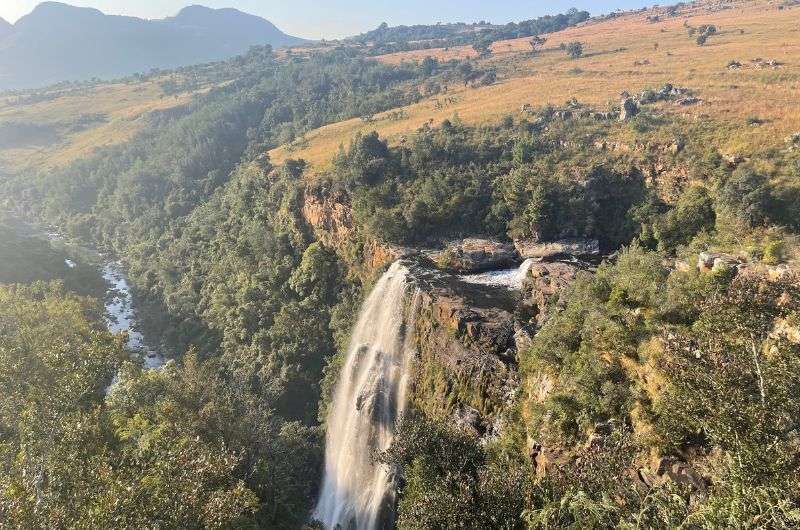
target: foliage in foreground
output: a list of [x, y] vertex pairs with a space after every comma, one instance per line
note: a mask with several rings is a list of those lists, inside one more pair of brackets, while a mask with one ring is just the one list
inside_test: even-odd
[[[126, 359], [121, 340], [104, 331], [97, 319], [97, 307], [90, 301], [67, 294], [57, 285], [36, 284], [30, 287], [0, 287], [0, 436], [0, 521], [17, 528], [114, 527], [212, 528], [247, 527], [295, 528], [301, 525], [314, 493], [321, 452], [318, 430], [281, 420], [262, 402], [236, 384], [215, 362], [200, 363], [194, 355], [187, 356], [182, 366], [170, 362], [163, 370], [144, 372]], [[116, 370], [120, 380], [109, 388]]]

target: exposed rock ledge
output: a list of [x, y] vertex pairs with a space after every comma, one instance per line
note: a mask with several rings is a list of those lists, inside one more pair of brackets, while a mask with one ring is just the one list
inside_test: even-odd
[[469, 238], [451, 244], [445, 251], [436, 255], [436, 260], [439, 267], [450, 271], [464, 273], [476, 273], [494, 269], [507, 268], [519, 263], [520, 259], [519, 253], [511, 243], [504, 243], [489, 239]]
[[506, 289], [470, 284], [460, 281], [456, 275], [436, 270], [431, 262], [424, 258], [419, 257], [407, 260], [412, 280], [420, 290], [419, 309], [415, 323], [414, 334], [418, 357], [411, 393], [415, 405], [429, 415], [453, 420], [463, 428], [480, 435], [492, 435], [499, 429], [498, 420], [505, 404], [510, 404], [518, 384], [514, 335], [514, 311], [521, 296]]
[[522, 259], [532, 258], [547, 259], [569, 256], [579, 258], [583, 258], [596, 257], [600, 255], [600, 248], [598, 240], [566, 239], [552, 242], [542, 242], [531, 240], [516, 240], [514, 244]]
[[559, 262], [544, 262], [533, 264], [530, 268], [527, 276], [523, 281], [523, 302], [525, 307], [531, 309], [531, 316], [537, 326], [541, 326], [549, 316], [554, 303], [564, 305], [566, 301], [560, 296], [575, 279], [581, 268], [574, 264]]

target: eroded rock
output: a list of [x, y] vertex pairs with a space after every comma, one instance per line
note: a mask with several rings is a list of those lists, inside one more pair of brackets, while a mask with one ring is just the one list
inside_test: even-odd
[[594, 257], [600, 254], [599, 240], [565, 239], [552, 242], [541, 242], [530, 240], [516, 240], [514, 244], [521, 258], [526, 259], [531, 258], [550, 259], [569, 256], [580, 258]]
[[440, 267], [450, 271], [462, 273], [472, 273], [501, 268], [510, 267], [519, 262], [519, 255], [513, 244], [488, 239], [470, 238], [452, 244], [437, 258], [437, 262]]
[[514, 338], [514, 309], [520, 296], [505, 289], [464, 283], [455, 275], [434, 270], [427, 264], [421, 262], [418, 266], [410, 265], [412, 279], [419, 289], [418, 298], [419, 309], [414, 325], [414, 342], [418, 355], [413, 382], [413, 398], [417, 407], [433, 417], [458, 418], [467, 432], [480, 431], [481, 435], [490, 431], [489, 426], [494, 425], [506, 403], [511, 404], [515, 390], [519, 385], [516, 367], [516, 348]]
[[629, 97], [622, 100], [621, 105], [621, 109], [619, 119], [621, 121], [627, 121], [636, 115], [639, 111], [639, 105], [631, 98]]
[[549, 308], [554, 299], [559, 299], [561, 295], [574, 280], [579, 270], [576, 265], [558, 262], [550, 263], [537, 263], [531, 266], [527, 276], [523, 281], [523, 299], [526, 306], [531, 307], [537, 325], [542, 325], [549, 315]]
[[705, 272], [722, 272], [728, 270], [735, 270], [742, 264], [742, 260], [733, 255], [708, 252], [701, 252], [698, 256], [698, 262], [697, 266], [700, 271]]

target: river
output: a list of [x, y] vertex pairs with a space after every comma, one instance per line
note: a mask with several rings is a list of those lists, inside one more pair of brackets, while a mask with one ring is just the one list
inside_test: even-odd
[[143, 366], [148, 369], [159, 369], [165, 362], [163, 355], [146, 339], [137, 322], [137, 311], [134, 298], [123, 265], [118, 261], [93, 249], [79, 245], [65, 239], [56, 227], [43, 228], [23, 221], [4, 212], [0, 212], [0, 219], [21, 236], [28, 238], [46, 239], [57, 253], [64, 255], [65, 273], [82, 269], [86, 274], [87, 283], [100, 282], [105, 286], [102, 295], [98, 292], [92, 296], [102, 296], [105, 312], [104, 318], [107, 328], [114, 333], [127, 333], [127, 348], [133, 358], [140, 360]]
[[102, 277], [109, 286], [105, 296], [106, 325], [112, 333], [121, 333], [126, 332], [128, 336], [127, 347], [131, 353], [139, 358], [145, 368], [152, 369], [160, 368], [164, 363], [164, 356], [148, 344], [143, 334], [138, 327], [134, 299], [123, 268], [119, 262], [107, 261], [101, 266]]

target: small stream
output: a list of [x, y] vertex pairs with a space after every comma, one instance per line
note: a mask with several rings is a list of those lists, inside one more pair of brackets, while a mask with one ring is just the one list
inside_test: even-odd
[[159, 369], [165, 362], [163, 355], [149, 345], [141, 331], [137, 328], [136, 311], [132, 294], [122, 266], [119, 262], [109, 261], [101, 267], [102, 277], [110, 287], [107, 291], [105, 297], [106, 323], [109, 330], [114, 333], [121, 333], [126, 332], [128, 336], [127, 346], [131, 353], [139, 357], [144, 367], [148, 369]]
[[57, 248], [71, 256], [64, 259], [64, 268], [71, 269], [89, 266], [98, 272], [106, 287], [102, 297], [105, 310], [105, 322], [109, 331], [116, 334], [127, 333], [127, 348], [133, 358], [139, 359], [145, 369], [158, 369], [164, 365], [165, 358], [146, 338], [139, 328], [134, 300], [122, 263], [112, 259], [108, 256], [93, 249], [81, 246], [67, 241], [55, 226], [44, 229], [23, 221], [5, 216], [6, 221], [11, 220], [20, 232], [30, 237], [36, 237], [48, 240], [53, 248]]

